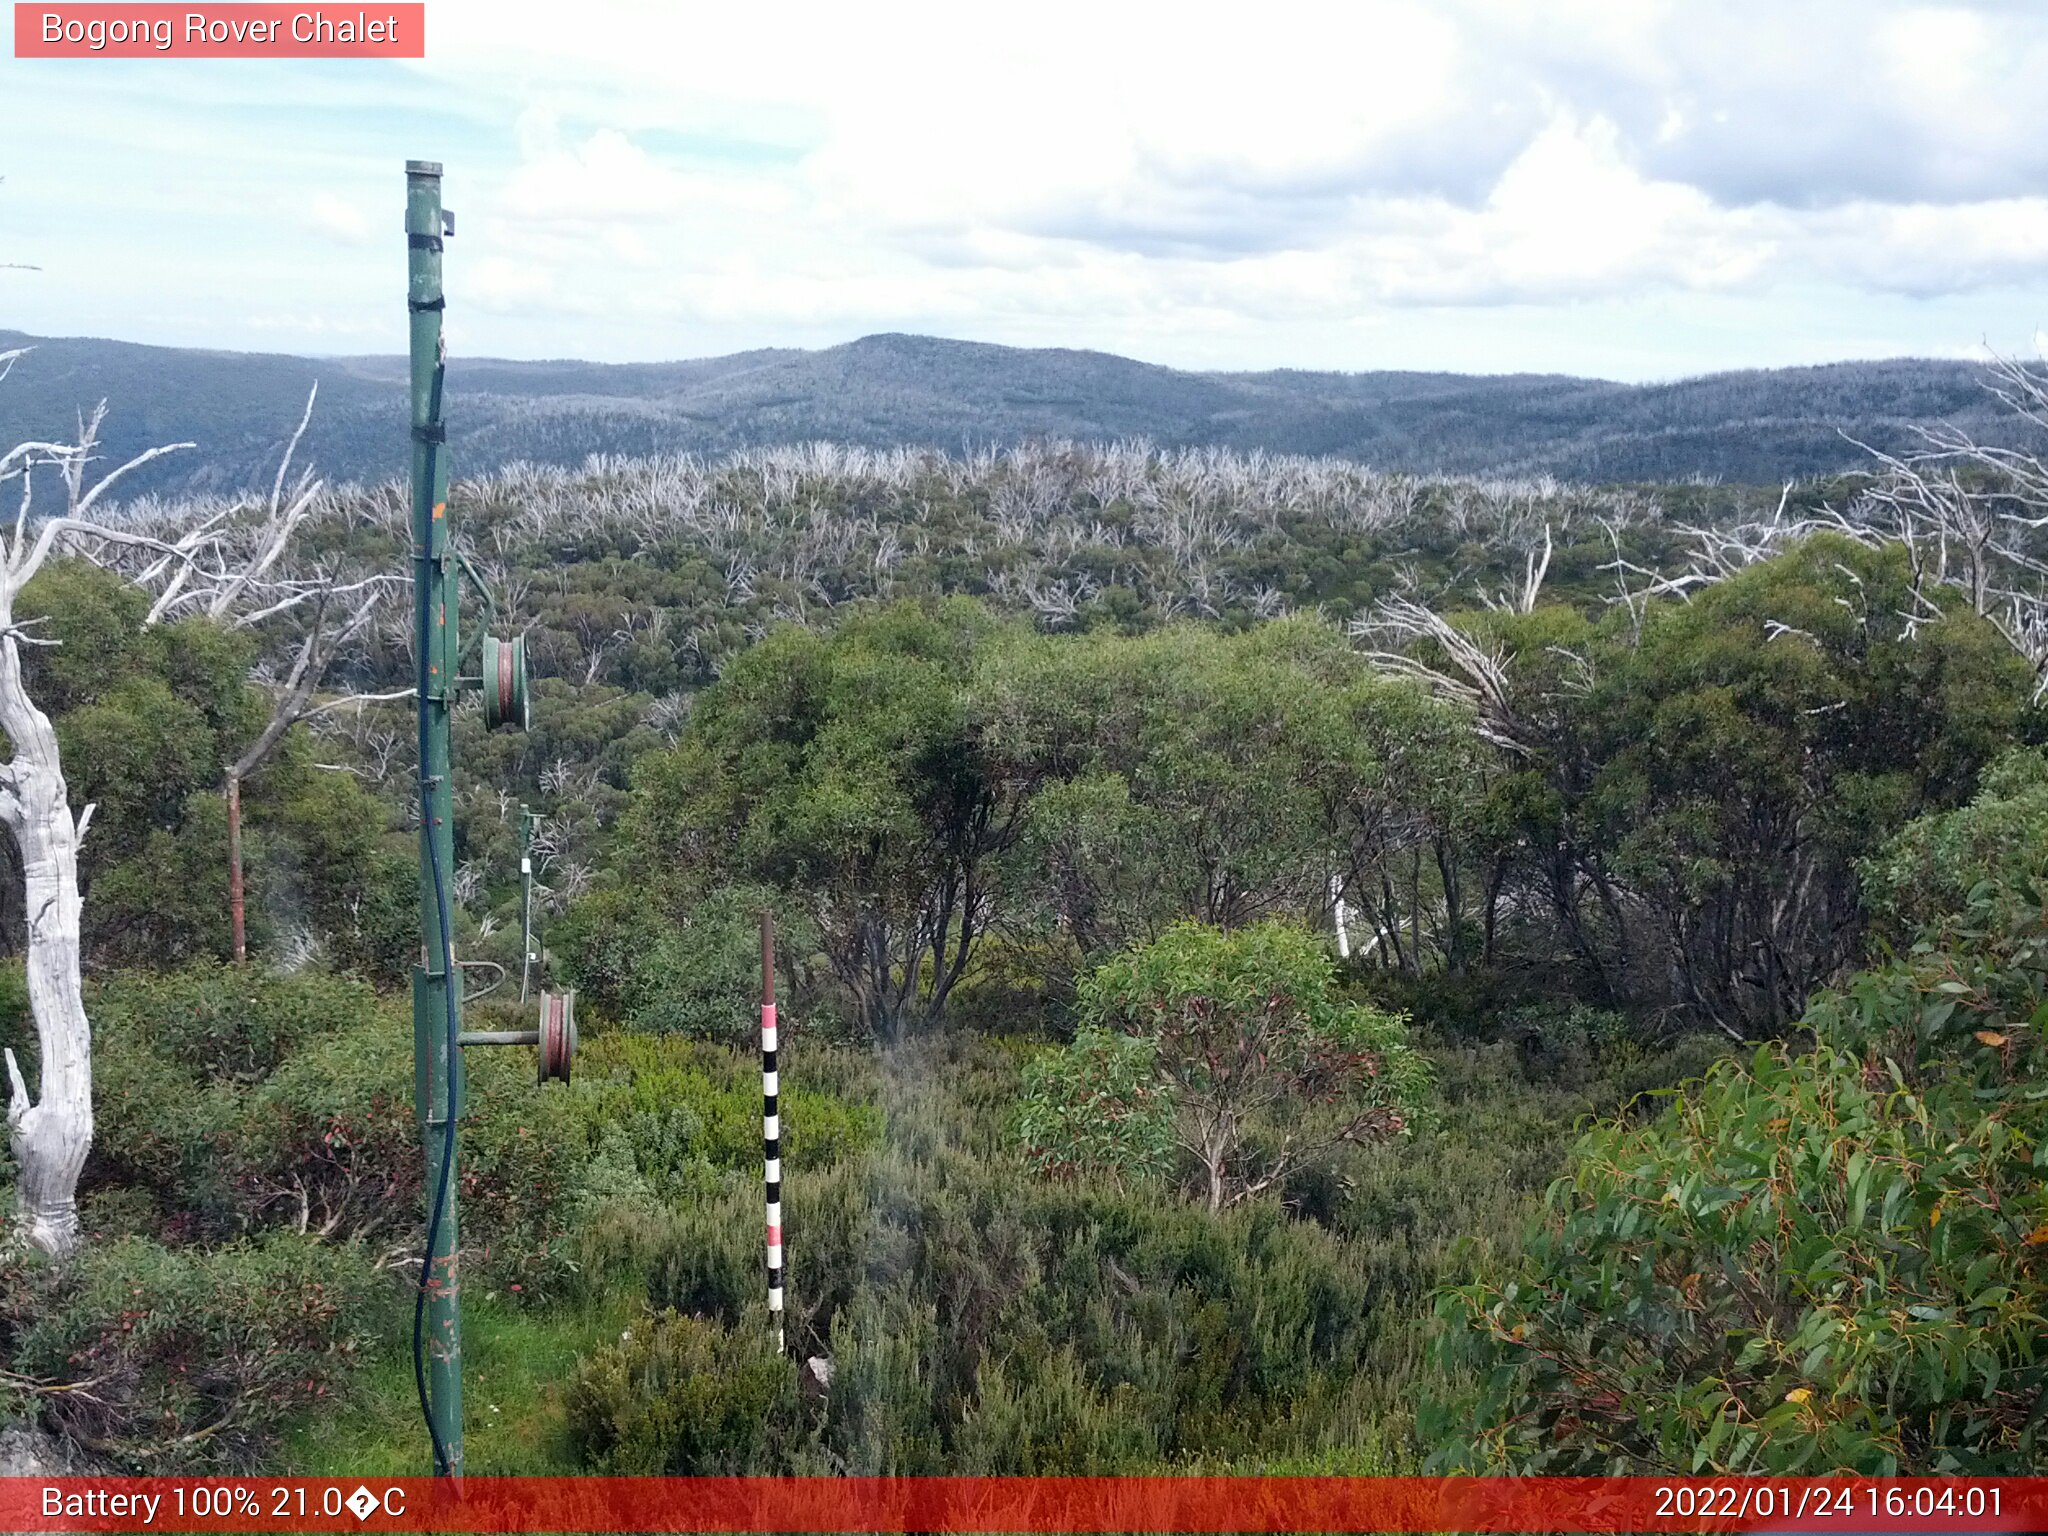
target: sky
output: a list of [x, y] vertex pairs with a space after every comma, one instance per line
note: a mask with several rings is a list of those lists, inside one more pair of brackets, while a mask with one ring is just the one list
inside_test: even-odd
[[475, 355], [641, 361], [839, 343], [881, 330], [1109, 351], [1179, 367], [1545, 371], [1635, 380], [1847, 358], [2035, 353], [2048, 307], [2048, 5], [2029, 0], [1907, 4], [1875, 0], [1339, 0], [1335, 3], [877, 3], [706, 6], [669, 0], [429, 0], [424, 61], [18, 60], [0, 7], [0, 243], [0, 291], [0, 328], [223, 349], [335, 354], [403, 351], [403, 161], [440, 159], [459, 226], [447, 254], [450, 349]]

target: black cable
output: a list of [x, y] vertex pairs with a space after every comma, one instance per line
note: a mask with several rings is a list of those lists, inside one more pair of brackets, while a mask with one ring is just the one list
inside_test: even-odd
[[[436, 1476], [453, 1475], [450, 1455], [435, 1426], [429, 1398], [424, 1345], [425, 1310], [430, 1291], [435, 1252], [454, 1172], [459, 1036], [452, 943], [452, 915], [437, 840], [430, 822], [428, 697], [431, 614], [423, 595], [416, 598], [419, 620], [416, 640], [418, 655], [418, 778], [423, 841], [432, 878], [440, 933], [440, 954], [445, 1010], [447, 1069], [441, 1169], [430, 1217], [415, 1302], [412, 1343], [416, 1391], [431, 1442]], [[432, 558], [430, 525], [427, 545], [416, 557], [416, 590], [423, 594]], [[441, 379], [437, 369], [434, 393], [437, 407]], [[432, 456], [430, 452], [427, 484], [433, 486]]]

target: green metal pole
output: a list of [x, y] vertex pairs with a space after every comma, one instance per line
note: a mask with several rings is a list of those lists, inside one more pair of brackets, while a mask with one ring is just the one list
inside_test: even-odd
[[420, 1391], [435, 1450], [435, 1475], [458, 1477], [462, 1468], [461, 1347], [454, 1123], [461, 1113], [460, 984], [448, 928], [453, 899], [452, 794], [450, 779], [450, 714], [456, 691], [457, 599], [450, 555], [447, 511], [448, 469], [442, 413], [444, 379], [441, 166], [408, 161], [406, 230], [408, 239], [411, 384], [411, 479], [416, 643], [419, 647], [418, 696], [422, 951], [414, 976], [416, 1106], [425, 1150], [430, 1236], [423, 1272], [418, 1336]]

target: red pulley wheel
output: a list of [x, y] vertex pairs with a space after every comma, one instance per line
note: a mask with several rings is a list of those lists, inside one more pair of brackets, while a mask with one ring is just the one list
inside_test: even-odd
[[551, 1079], [568, 1082], [577, 1041], [574, 1017], [574, 992], [542, 993], [538, 1049], [538, 1080], [543, 1083]]
[[523, 634], [504, 641], [487, 634], [482, 640], [480, 685], [486, 729], [508, 726], [523, 730], [528, 726], [529, 694]]

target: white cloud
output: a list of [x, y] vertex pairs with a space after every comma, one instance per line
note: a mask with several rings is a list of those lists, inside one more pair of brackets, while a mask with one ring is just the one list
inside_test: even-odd
[[[491, 316], [504, 351], [630, 349], [685, 354], [712, 336], [765, 345], [899, 327], [1112, 346], [1168, 337], [1189, 356], [1271, 362], [1288, 336], [1356, 336], [1466, 309], [1566, 317], [1579, 305], [1648, 306], [1681, 351], [1712, 329], [1690, 315], [1805, 314], [1812, 347], [1878, 345], [1896, 318], [2018, 297], [2017, 327], [2048, 317], [2048, 7], [2003, 0], [1930, 4], [1899, 0], [1728, 0], [1709, 6], [1670, 0], [1273, 0], [1253, 14], [1048, 0], [1025, 11], [917, 3], [694, 9], [642, 0], [580, 0], [571, 19], [540, 0], [436, 0], [429, 60], [307, 77], [229, 66], [166, 97], [145, 72], [99, 67], [67, 87], [15, 64], [0, 85], [0, 136], [115, 167], [108, 181], [21, 166], [0, 197], [79, 228], [71, 263], [102, 285], [78, 288], [76, 329], [106, 327], [105, 263], [89, 232], [120, 229], [106, 248], [163, 243], [186, 220], [188, 288], [213, 282], [200, 239], [259, 177], [292, 233], [218, 278], [225, 292], [262, 288], [267, 313], [292, 314], [315, 265], [338, 305], [378, 291], [360, 250], [390, 233], [391, 121], [413, 121], [448, 167], [462, 231], [449, 256], [451, 284]], [[230, 176], [192, 145], [255, 145]], [[1781, 349], [1780, 317], [1752, 344]], [[165, 312], [138, 286], [134, 313]]]
[[1661, 283], [1686, 288], [1718, 288], [1753, 279], [1774, 251], [1751, 217], [1719, 208], [1697, 187], [1649, 179], [1627, 162], [1614, 123], [1602, 117], [1583, 125], [1561, 117], [1542, 132], [1504, 173], [1482, 211], [1443, 218], [1415, 250], [1412, 269], [1388, 297], [1445, 301], [1529, 300], [1585, 297]]
[[313, 195], [303, 210], [303, 223], [310, 232], [346, 246], [361, 246], [370, 243], [373, 224], [361, 208], [331, 193], [321, 192]]
[[464, 274], [465, 296], [489, 310], [506, 312], [553, 301], [553, 274], [543, 266], [497, 256], [486, 256]]
[[525, 221], [586, 223], [646, 220], [672, 213], [683, 205], [682, 178], [631, 143], [623, 133], [607, 127], [574, 148], [563, 147], [558, 138], [525, 160], [504, 191], [502, 205], [504, 214]]
[[2038, 279], [2048, 267], [2048, 196], [1991, 200], [1967, 205], [1862, 203], [1833, 211], [1808, 230], [1815, 268], [1831, 278], [1866, 289], [1929, 297]]
[[[1255, 296], [1277, 270], [1343, 271], [1358, 302], [1538, 302], [1663, 287], [1681, 291], [1831, 279], [1905, 294], [2015, 280], [2041, 254], [2029, 189], [2034, 155], [2048, 155], [2048, 106], [2016, 84], [2014, 60], [2048, 57], [2048, 26], [2020, 9], [1820, 2], [1794, 12], [1749, 0], [1710, 10], [1658, 0], [1571, 0], [1535, 11], [1512, 0], [1276, 6], [1226, 33], [1196, 23], [1163, 28], [1139, 10], [1055, 1], [1029, 15], [902, 6], [862, 13], [799, 7], [683, 19], [616, 0], [592, 0], [547, 66], [510, 51], [502, 83], [545, 89], [551, 109], [520, 119], [523, 159], [496, 205], [522, 240], [549, 222], [632, 224], [639, 252], [654, 247], [722, 313], [819, 317], [835, 285], [848, 320], [897, 294], [910, 273], [935, 307], [954, 294], [1042, 296], [1048, 267], [1081, 292], [1134, 292], [1130, 272], [1077, 251], [1132, 254], [1161, 299], [1189, 291], [1188, 262], [1218, 263], [1200, 283], [1227, 306], [1233, 281]], [[733, 175], [658, 155], [642, 142], [662, 129], [742, 122], [757, 109], [787, 123], [800, 106], [816, 115], [816, 142], [781, 164]], [[541, 9], [513, 0], [490, 17], [497, 47]], [[1980, 131], [2040, 119], [2033, 137]], [[555, 116], [605, 125], [563, 136]]]

